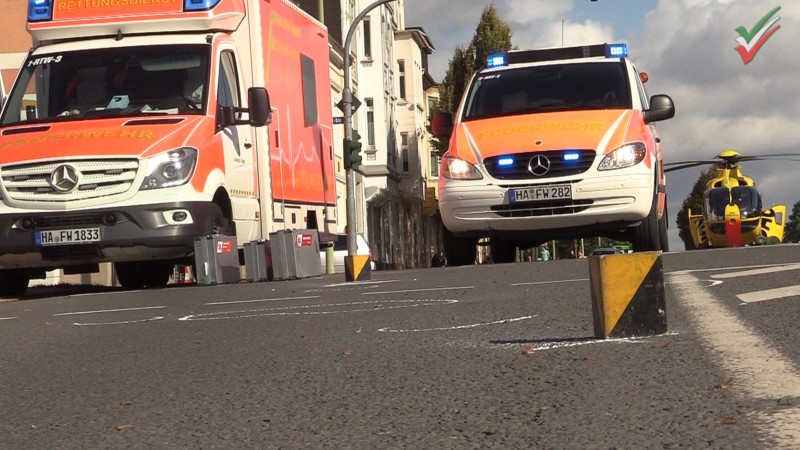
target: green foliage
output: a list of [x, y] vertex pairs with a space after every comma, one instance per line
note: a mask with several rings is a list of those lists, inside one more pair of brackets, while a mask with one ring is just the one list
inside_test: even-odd
[[[500, 19], [494, 4], [490, 4], [483, 11], [474, 35], [468, 47], [457, 46], [453, 55], [448, 64], [448, 69], [444, 78], [439, 85], [439, 110], [455, 114], [469, 82], [476, 71], [484, 67], [489, 53], [512, 50], [510, 25]], [[449, 138], [432, 138], [431, 145], [440, 156], [446, 151], [449, 145]]]
[[683, 202], [680, 210], [676, 216], [676, 224], [679, 230], [679, 236], [683, 242], [686, 250], [692, 250], [696, 249], [691, 234], [691, 230], [689, 224], [689, 208], [693, 214], [701, 214], [703, 202], [703, 195], [710, 180], [714, 178], [717, 169], [716, 166], [702, 171], [689, 194]]
[[785, 242], [796, 242], [800, 241], [800, 200], [793, 205], [791, 213], [788, 218], [787, 223], [785, 228], [784, 239]]

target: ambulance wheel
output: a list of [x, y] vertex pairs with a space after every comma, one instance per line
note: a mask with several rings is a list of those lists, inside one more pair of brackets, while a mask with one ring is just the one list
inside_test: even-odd
[[657, 251], [661, 249], [660, 240], [658, 210], [658, 199], [657, 194], [654, 197], [649, 214], [641, 223], [639, 226], [633, 229], [631, 242], [633, 246], [633, 250], [637, 252], [648, 251]]
[[446, 259], [448, 266], [457, 266], [470, 265], [475, 263], [476, 249], [476, 239], [472, 238], [460, 238], [455, 236], [445, 228], [443, 226], [443, 240]]
[[138, 262], [115, 262], [114, 266], [117, 279], [121, 286], [126, 289], [141, 289], [145, 287], [143, 272], [141, 264]]
[[0, 298], [17, 298], [22, 296], [26, 292], [30, 278], [28, 271], [17, 269], [7, 269], [5, 270], [0, 270]]
[[510, 242], [498, 239], [493, 239], [490, 245], [490, 253], [493, 263], [510, 263], [516, 261], [516, 245]]
[[665, 203], [664, 211], [661, 218], [659, 220], [658, 226], [659, 230], [660, 244], [661, 249], [664, 253], [669, 251], [668, 228], [668, 218], [667, 209]]
[[166, 286], [174, 269], [174, 264], [172, 263], [157, 261], [137, 261], [135, 262], [119, 262], [115, 263], [115, 269], [119, 283], [123, 288], [130, 289], [155, 288]]

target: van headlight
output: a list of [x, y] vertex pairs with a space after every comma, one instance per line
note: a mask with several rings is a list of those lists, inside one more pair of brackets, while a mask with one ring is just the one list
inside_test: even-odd
[[183, 147], [166, 152], [147, 159], [147, 173], [141, 186], [141, 190], [146, 190], [163, 188], [176, 186], [184, 184], [190, 180], [196, 165], [197, 159], [197, 150], [193, 148]]
[[445, 156], [443, 159], [443, 175], [445, 178], [457, 180], [478, 180], [483, 178], [483, 177], [476, 167], [472, 164], [460, 158], [449, 156]]
[[644, 144], [640, 142], [636, 142], [621, 146], [605, 156], [598, 166], [599, 171], [619, 169], [633, 166], [643, 161], [646, 155], [646, 148]]

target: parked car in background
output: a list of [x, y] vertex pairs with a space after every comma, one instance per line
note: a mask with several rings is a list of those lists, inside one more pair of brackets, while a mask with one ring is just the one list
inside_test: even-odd
[[[345, 265], [344, 260], [348, 253], [347, 244], [347, 237], [346, 233], [341, 235], [337, 235], [337, 239], [333, 242], [334, 254], [334, 268], [337, 273], [344, 273], [344, 269]], [[370, 267], [372, 271], [376, 270], [376, 264], [374, 260], [372, 251], [367, 241], [363, 235], [357, 234], [357, 246], [356, 255], [370, 255]], [[326, 266], [326, 249], [321, 246], [320, 256], [322, 268], [324, 273]]]
[[591, 254], [593, 256], [600, 255], [621, 254], [624, 252], [623, 251], [615, 247], [599, 247], [594, 250]]

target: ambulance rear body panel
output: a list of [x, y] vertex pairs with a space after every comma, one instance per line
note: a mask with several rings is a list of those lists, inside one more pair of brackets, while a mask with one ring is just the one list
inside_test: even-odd
[[[25, 61], [0, 117], [0, 269], [47, 269], [126, 261], [189, 262], [194, 248], [193, 239], [209, 233], [215, 204], [233, 224], [239, 244], [267, 237], [271, 231], [315, 225], [321, 233], [335, 231], [335, 180], [332, 157], [332, 126], [327, 34], [325, 27], [286, 1], [226, 0], [206, 2], [210, 10], [187, 10], [192, 2], [96, 2], [82, 1], [54, 1], [50, 20], [31, 20], [28, 27], [37, 45]], [[246, 123], [249, 87], [267, 87], [273, 114], [269, 127], [253, 127]], [[221, 106], [242, 108], [234, 116], [240, 123], [223, 125]]]
[[[650, 214], [655, 196], [660, 218], [665, 205], [661, 147], [656, 128], [644, 120], [647, 99], [637, 71], [627, 58], [596, 57], [518, 64], [485, 69], [475, 75], [456, 115], [448, 152], [444, 155], [440, 174], [447, 174], [450, 157], [473, 165], [477, 174], [470, 179], [455, 179], [446, 175], [439, 178], [439, 205], [444, 226], [456, 236], [491, 237], [513, 240], [522, 246], [552, 239], [625, 234], [630, 228], [638, 225]], [[598, 170], [605, 157], [630, 144], [636, 144], [643, 155], [640, 162], [623, 168]], [[547, 91], [552, 85], [568, 91]]]

